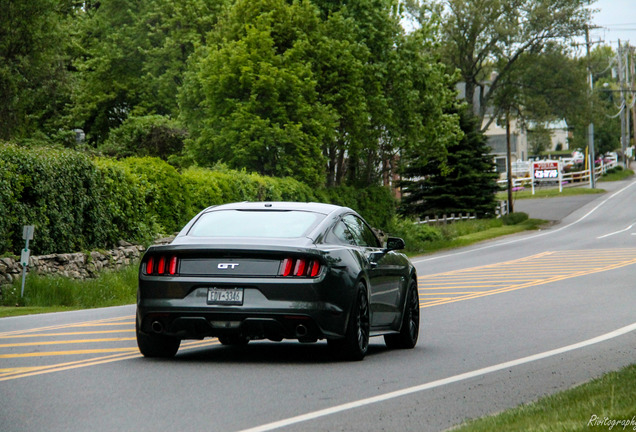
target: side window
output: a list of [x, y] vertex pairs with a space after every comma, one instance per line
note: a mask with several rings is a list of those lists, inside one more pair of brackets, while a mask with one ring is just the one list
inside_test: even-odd
[[333, 236], [337, 239], [337, 242], [352, 245], [356, 245], [357, 243], [353, 236], [351, 232], [343, 222], [339, 221], [335, 226], [332, 232]]
[[366, 247], [380, 247], [378, 239], [373, 232], [363, 220], [353, 215], [346, 215], [343, 219], [347, 227], [351, 232], [355, 240], [355, 244]]

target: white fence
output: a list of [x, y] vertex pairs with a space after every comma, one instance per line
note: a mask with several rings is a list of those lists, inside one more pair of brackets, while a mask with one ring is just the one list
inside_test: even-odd
[[[445, 214], [441, 216], [436, 215], [432, 218], [427, 216], [423, 219], [418, 218], [414, 224], [426, 224], [445, 225], [456, 221], [467, 220], [472, 220], [477, 219], [476, 214], [467, 213], [467, 214], [460, 213], [457, 217], [454, 212], [449, 216]], [[499, 218], [507, 214], [508, 210], [506, 201], [500, 201], [497, 206], [495, 210], [496, 218]]]
[[[572, 185], [590, 182], [590, 169], [587, 170], [564, 173], [562, 175], [563, 186]], [[595, 167], [595, 179], [607, 172], [608, 170], [617, 166], [617, 160], [613, 160], [605, 164], [602, 160], [600, 165]], [[513, 187], [519, 187], [531, 184], [532, 178], [528, 170], [524, 172], [525, 177], [513, 177]], [[506, 186], [507, 184], [507, 179], [497, 181], [499, 185]], [[515, 174], [515, 170], [513, 168], [513, 175]], [[516, 172], [522, 172], [520, 170]]]
[[476, 215], [471, 215], [470, 213], [464, 214], [460, 213], [457, 217], [453, 212], [449, 217], [445, 213], [441, 216], [436, 215], [432, 218], [427, 216], [422, 220], [418, 219], [415, 224], [446, 224], [462, 220], [467, 220], [476, 219]]

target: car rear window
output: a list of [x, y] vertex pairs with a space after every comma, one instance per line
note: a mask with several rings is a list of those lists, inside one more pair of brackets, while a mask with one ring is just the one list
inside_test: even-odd
[[189, 231], [189, 236], [202, 237], [244, 237], [293, 238], [306, 236], [326, 215], [318, 213], [292, 210], [288, 211], [269, 210], [265, 211], [251, 210], [219, 210], [203, 214]]

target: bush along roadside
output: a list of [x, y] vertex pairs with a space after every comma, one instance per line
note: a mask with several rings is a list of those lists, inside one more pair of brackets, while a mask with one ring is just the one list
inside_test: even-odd
[[91, 158], [83, 153], [65, 149], [49, 148], [25, 148], [10, 144], [0, 144], [0, 256], [20, 251], [24, 246], [22, 231], [23, 225], [35, 225], [35, 235], [30, 245], [33, 255], [40, 255], [112, 248], [121, 240], [139, 244], [149, 244], [157, 233], [171, 233], [180, 229], [189, 219], [208, 206], [237, 201], [320, 201], [348, 206], [359, 212], [372, 224], [383, 229], [395, 213], [395, 202], [388, 188], [376, 186], [360, 189], [345, 187], [317, 190], [291, 178], [272, 178], [218, 166], [211, 169], [190, 168], [180, 172], [163, 160], [151, 157], [121, 159]]

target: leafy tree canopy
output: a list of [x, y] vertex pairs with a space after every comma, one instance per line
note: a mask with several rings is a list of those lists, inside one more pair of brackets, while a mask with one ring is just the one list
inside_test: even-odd
[[400, 151], [416, 146], [423, 157], [435, 157], [443, 163], [446, 143], [455, 141], [460, 133], [455, 116], [446, 114], [445, 108], [454, 103], [455, 94], [450, 85], [454, 78], [437, 59], [430, 48], [431, 34], [422, 30], [407, 36], [400, 25], [398, 4], [388, 0], [361, 0], [338, 4], [334, 2], [316, 2], [319, 7], [308, 1], [288, 3], [282, 0], [237, 1], [226, 13], [210, 36], [209, 43], [194, 56], [180, 97], [183, 122], [191, 127], [192, 139], [188, 147], [197, 162], [205, 164], [224, 161], [234, 167], [245, 167], [267, 175], [298, 175], [311, 184], [374, 184], [380, 179]]
[[[443, 46], [444, 61], [460, 70], [462, 80], [466, 83], [466, 99], [482, 120], [489, 108], [494, 108], [495, 114], [489, 117], [491, 122], [509, 108], [492, 103], [497, 94], [514, 73], [524, 54], [541, 52], [549, 43], [567, 41], [575, 36], [583, 34], [591, 13], [588, 7], [594, 0], [409, 0], [407, 4], [417, 20], [424, 22], [432, 18], [440, 21], [440, 37], [447, 41]], [[481, 129], [486, 130], [490, 123], [486, 122]]]
[[70, 92], [70, 77], [66, 68], [66, 50], [68, 46], [67, 40], [64, 36], [64, 22], [65, 3], [52, 0], [4, 0], [0, 7], [0, 139], [23, 138], [45, 133], [55, 129], [57, 119]]
[[76, 22], [78, 37], [77, 43], [82, 49], [75, 63], [79, 71], [79, 81], [74, 96], [73, 118], [77, 125], [81, 125], [92, 142], [101, 142], [106, 139], [111, 128], [117, 127], [130, 115], [149, 115], [156, 114], [176, 117], [178, 113], [176, 95], [181, 83], [187, 59], [194, 50], [205, 43], [206, 35], [215, 25], [217, 16], [228, 1], [186, 0], [103, 0], [77, 10]]

